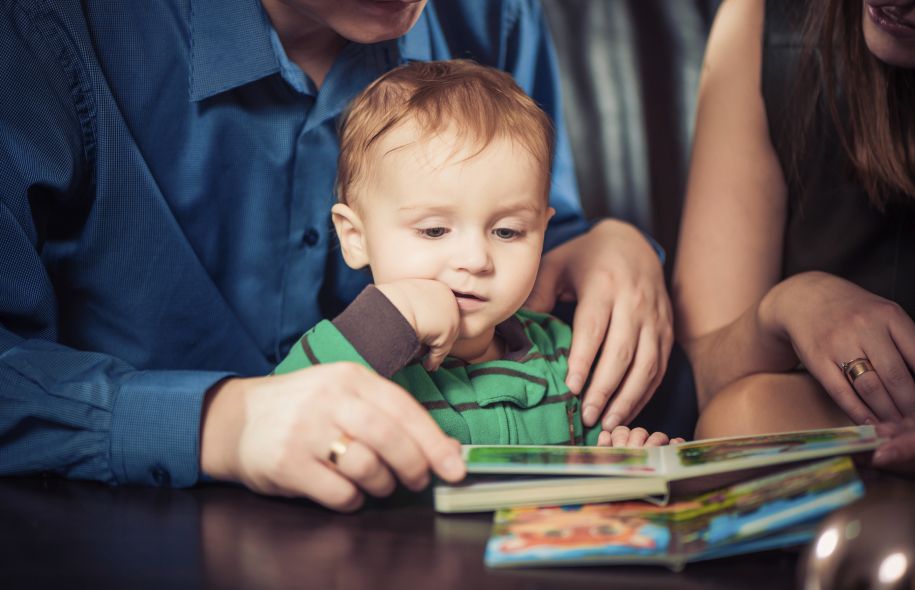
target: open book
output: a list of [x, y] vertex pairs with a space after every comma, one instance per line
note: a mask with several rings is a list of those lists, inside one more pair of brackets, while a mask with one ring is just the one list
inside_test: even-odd
[[812, 539], [819, 521], [830, 512], [863, 496], [864, 488], [849, 457], [840, 457], [805, 465], [696, 496], [687, 497], [663, 507], [643, 502], [622, 502], [576, 506], [502, 509], [496, 513], [493, 531], [486, 549], [485, 562], [489, 567], [508, 567], [621, 563], [638, 564], [656, 563], [679, 569], [686, 562], [727, 556], [805, 543]]
[[671, 493], [693, 493], [718, 487], [764, 474], [782, 465], [832, 456], [851, 454], [873, 450], [880, 442], [872, 426], [861, 426], [703, 440], [673, 446], [642, 448], [549, 446], [465, 446], [463, 451], [469, 474], [462, 483], [452, 485], [440, 483], [435, 486], [435, 509], [440, 512], [477, 512], [509, 507], [574, 504], [631, 499], [650, 499], [661, 505], [667, 503]]

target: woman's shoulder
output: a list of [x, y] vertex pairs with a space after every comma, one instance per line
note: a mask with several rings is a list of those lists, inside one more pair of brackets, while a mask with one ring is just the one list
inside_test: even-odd
[[701, 110], [703, 104], [715, 103], [714, 111], [726, 105], [749, 105], [760, 93], [760, 88], [765, 6], [764, 0], [730, 0], [724, 2], [719, 8], [709, 34], [704, 56], [698, 96]]

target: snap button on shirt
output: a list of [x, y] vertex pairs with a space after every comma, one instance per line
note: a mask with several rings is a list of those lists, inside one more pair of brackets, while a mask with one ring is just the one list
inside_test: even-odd
[[152, 469], [151, 473], [154, 481], [160, 487], [165, 487], [171, 484], [171, 478], [169, 473], [160, 466], [157, 466]]
[[304, 233], [302, 241], [307, 246], [312, 247], [316, 245], [319, 241], [320, 235], [316, 229], [312, 228], [308, 228]]

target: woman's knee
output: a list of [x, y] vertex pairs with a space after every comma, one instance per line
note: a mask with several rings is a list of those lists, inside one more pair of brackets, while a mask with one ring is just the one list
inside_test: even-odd
[[713, 396], [701, 411], [695, 433], [697, 439], [766, 432], [758, 422], [765, 416], [764, 396], [766, 376], [751, 376], [732, 383]]
[[731, 384], [714, 396], [701, 412], [696, 429], [696, 438], [708, 438], [728, 436], [761, 434], [765, 433], [847, 425], [852, 423], [832, 401], [819, 384], [807, 374], [798, 372], [783, 374], [759, 374], [746, 377]]

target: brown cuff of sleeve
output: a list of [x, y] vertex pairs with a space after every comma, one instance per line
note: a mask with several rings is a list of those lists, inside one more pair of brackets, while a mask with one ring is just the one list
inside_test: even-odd
[[374, 285], [368, 285], [344, 311], [333, 320], [333, 324], [378, 374], [388, 378], [407, 365], [419, 352], [421, 347], [413, 328], [394, 305]]

